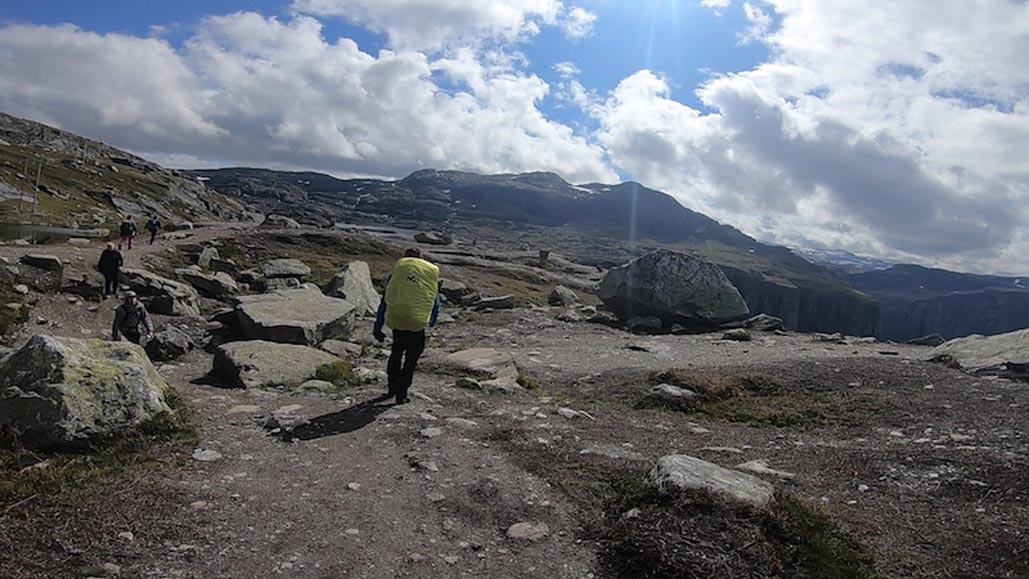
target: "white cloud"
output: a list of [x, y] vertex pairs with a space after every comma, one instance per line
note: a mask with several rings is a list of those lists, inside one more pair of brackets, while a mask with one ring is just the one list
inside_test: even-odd
[[[161, 40], [95, 34], [70, 27], [9, 27], [0, 29], [0, 55], [18, 54], [19, 58], [0, 58], [0, 109], [53, 123], [161, 159], [201, 158], [218, 162], [315, 169], [341, 174], [400, 176], [422, 167], [453, 168], [486, 172], [543, 170], [558, 171], [574, 180], [614, 180], [615, 174], [606, 166], [602, 149], [561, 124], [547, 119], [537, 106], [551, 88], [537, 76], [525, 73], [506, 55], [460, 51], [443, 61], [412, 51], [383, 51], [377, 57], [361, 52], [353, 41], [325, 42], [319, 21], [304, 16], [283, 22], [248, 12], [208, 19], [180, 53]], [[446, 74], [454, 84], [444, 91], [434, 80], [434, 74]]]
[[732, 0], [700, 0], [700, 4], [705, 7], [713, 9], [717, 12], [720, 12], [732, 4]]
[[644, 71], [625, 79], [596, 112], [602, 127], [599, 136], [615, 164], [653, 186], [672, 191], [685, 202], [768, 240], [801, 245], [826, 245], [966, 269], [1005, 271], [1029, 269], [1029, 257], [1010, 248], [1025, 240], [1029, 201], [1029, 159], [1023, 152], [1029, 137], [1029, 69], [1021, 64], [1029, 49], [1029, 11], [1023, 3], [981, 0], [959, 5], [903, 1], [875, 7], [853, 0], [755, 0], [743, 8], [752, 25], [747, 38], [765, 42], [773, 49], [770, 61], [754, 69], [714, 79], [697, 93], [712, 113], [703, 113], [672, 99], [665, 79]]
[[589, 37], [592, 33], [593, 27], [597, 19], [597, 15], [583, 8], [577, 6], [569, 9], [561, 21], [560, 26], [568, 38], [575, 40], [580, 40]]
[[562, 61], [553, 65], [553, 70], [558, 73], [561, 77], [566, 79], [573, 78], [581, 74], [581, 71], [575, 63], [570, 61]]
[[747, 44], [761, 39], [767, 35], [772, 24], [772, 19], [770, 15], [759, 7], [749, 2], [745, 2], [743, 8], [744, 14], [750, 25], [749, 29], [739, 36], [741, 44]]
[[484, 38], [510, 42], [533, 36], [539, 32], [541, 26], [556, 26], [565, 8], [560, 0], [508, 0], [502, 1], [434, 0], [293, 0], [293, 9], [301, 13], [324, 17], [339, 17], [387, 35], [393, 48], [414, 50], [429, 50], [447, 46], [460, 46]]

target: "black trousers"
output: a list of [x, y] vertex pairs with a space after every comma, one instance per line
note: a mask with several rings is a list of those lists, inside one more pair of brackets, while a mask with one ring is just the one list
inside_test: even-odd
[[128, 341], [135, 344], [139, 345], [142, 337], [138, 329], [128, 328], [121, 328], [120, 330], [123, 337]]
[[106, 298], [107, 296], [116, 294], [118, 290], [118, 272], [103, 272], [104, 282], [103, 296]]
[[395, 396], [398, 403], [406, 400], [418, 360], [425, 348], [426, 334], [424, 330], [416, 332], [394, 330], [392, 348], [387, 367], [389, 392]]
[[158, 230], [155, 229], [150, 231], [150, 239], [149, 243], [152, 244], [154, 243]]

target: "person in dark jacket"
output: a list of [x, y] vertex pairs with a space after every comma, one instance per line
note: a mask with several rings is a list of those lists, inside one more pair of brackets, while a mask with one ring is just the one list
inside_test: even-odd
[[124, 263], [122, 255], [115, 247], [114, 243], [108, 243], [106, 248], [101, 255], [97, 267], [98, 271], [103, 275], [104, 281], [103, 298], [105, 299], [111, 295], [116, 294], [118, 290], [119, 278], [120, 271]]
[[134, 291], [127, 291], [125, 295], [125, 301], [116, 309], [114, 322], [112, 328], [112, 339], [118, 342], [123, 335], [127, 341], [137, 344], [145, 343], [153, 334], [154, 329], [152, 321], [143, 304], [138, 300], [137, 295]]
[[132, 248], [133, 241], [138, 231], [134, 222], [131, 218], [127, 218], [120, 224], [120, 239], [118, 245], [118, 249], [121, 250], [126, 243], [127, 247], [130, 251]]
[[160, 223], [156, 215], [152, 215], [144, 227], [151, 233], [150, 242], [151, 246], [154, 243], [156, 236], [161, 228]]

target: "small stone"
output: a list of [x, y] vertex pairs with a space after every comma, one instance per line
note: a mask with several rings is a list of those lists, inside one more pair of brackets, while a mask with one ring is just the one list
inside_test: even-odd
[[871, 489], [868, 485], [862, 484], [858, 486], [858, 491], [863, 493], [867, 492]]
[[442, 429], [435, 427], [428, 427], [423, 429], [418, 433], [424, 438], [431, 439], [442, 435]]
[[557, 410], [557, 414], [567, 419], [575, 419], [581, 417], [582, 413], [566, 407], [562, 407]]
[[193, 510], [198, 511], [207, 510], [210, 506], [209, 502], [201, 500], [190, 503], [190, 506]]
[[349, 536], [356, 536], [360, 535], [360, 530], [355, 528], [350, 528], [345, 531], [345, 534]]
[[203, 449], [194, 449], [192, 456], [194, 460], [201, 462], [212, 462], [220, 460], [223, 458], [222, 454], [215, 450]]
[[743, 342], [748, 341], [752, 341], [752, 336], [745, 329], [733, 329], [724, 333], [721, 338], [722, 340]]
[[437, 503], [442, 502], [446, 500], [446, 496], [440, 493], [431, 493], [426, 496], [427, 500], [432, 503]]
[[449, 556], [443, 556], [442, 559], [448, 564], [452, 565], [456, 565], [459, 561], [459, 557], [451, 555], [447, 555]]
[[102, 568], [106, 575], [112, 576], [116, 576], [121, 574], [121, 568], [119, 565], [109, 562], [102, 564]]
[[273, 411], [273, 416], [285, 416], [292, 415], [301, 410], [304, 406], [296, 404], [289, 405], [283, 406]]
[[483, 388], [482, 384], [477, 380], [467, 377], [461, 377], [457, 379], [456, 384], [457, 387], [466, 389], [475, 390], [482, 390]]
[[515, 540], [534, 541], [541, 540], [549, 534], [549, 528], [545, 523], [539, 522], [520, 522], [509, 527], [506, 533], [508, 537]]
[[411, 553], [408, 557], [409, 562], [417, 564], [417, 563], [421, 563], [428, 559], [427, 557], [419, 553]]
[[348, 482], [346, 486], [348, 490], [352, 491], [356, 491], [360, 489], [361, 487], [362, 486], [358, 483], [354, 482]]
[[126, 531], [127, 532], [122, 532], [117, 535], [119, 538], [129, 542], [135, 541], [135, 537], [133, 533]]
[[260, 406], [254, 405], [237, 405], [229, 409], [226, 414], [228, 415], [243, 414], [259, 414], [261, 410]]
[[469, 429], [478, 427], [478, 423], [474, 421], [468, 419], [460, 418], [447, 418], [446, 421], [449, 424], [460, 428], [464, 428]]
[[29, 293], [29, 289], [27, 285], [22, 284], [18, 284], [13, 287], [15, 292], [22, 295], [26, 295]]

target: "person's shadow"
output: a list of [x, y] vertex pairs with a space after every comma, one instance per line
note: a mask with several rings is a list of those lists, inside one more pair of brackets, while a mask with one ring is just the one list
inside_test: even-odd
[[394, 405], [381, 403], [394, 397], [387, 394], [334, 413], [327, 414], [313, 418], [306, 424], [298, 426], [291, 431], [281, 433], [284, 441], [300, 440], [307, 441], [356, 431], [374, 422], [378, 415], [390, 409]]

